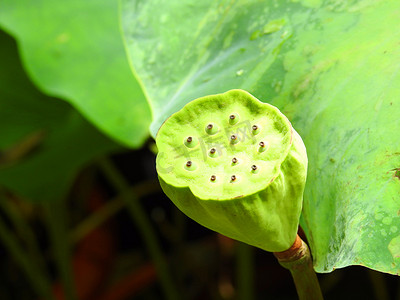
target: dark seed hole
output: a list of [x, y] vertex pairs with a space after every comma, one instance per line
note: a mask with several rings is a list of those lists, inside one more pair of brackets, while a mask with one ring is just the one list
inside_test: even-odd
[[215, 148], [211, 148], [210, 151], [211, 154], [213, 154], [217, 151], [216, 150]]
[[208, 124], [207, 127], [208, 130], [211, 130], [213, 128], [213, 124]]
[[186, 166], [189, 167], [193, 164], [192, 163], [191, 161], [187, 161]]
[[251, 169], [252, 167], [252, 170], [256, 171], [254, 170], [257, 170], [257, 166], [256, 165], [252, 165]]
[[253, 131], [255, 131], [259, 128], [258, 127], [257, 125], [253, 125], [252, 128]]
[[231, 140], [236, 140], [237, 139], [237, 135], [233, 134], [235, 135], [231, 135]]
[[189, 136], [187, 139], [187, 142], [190, 143], [191, 143], [193, 139], [191, 139], [193, 138]]
[[233, 115], [230, 115], [230, 119], [233, 120], [236, 118], [235, 115], [231, 114]]
[[261, 147], [265, 147], [265, 143], [264, 142], [260, 142], [259, 145]]
[[232, 163], [236, 164], [238, 162], [237, 158], [232, 158]]
[[234, 175], [232, 175], [231, 178], [232, 181], [235, 181], [236, 180], [236, 176]]
[[215, 181], [216, 180], [216, 176], [214, 175], [213, 174], [210, 178], [211, 181]]

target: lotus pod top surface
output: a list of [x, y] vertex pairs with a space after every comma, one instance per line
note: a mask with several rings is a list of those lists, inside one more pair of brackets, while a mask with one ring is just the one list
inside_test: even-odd
[[168, 184], [177, 188], [189, 187], [195, 197], [205, 200], [225, 200], [239, 198], [256, 193], [266, 188], [279, 174], [281, 164], [289, 153], [293, 139], [293, 129], [287, 118], [275, 107], [262, 102], [243, 90], [232, 90], [225, 93], [199, 98], [191, 102], [164, 122], [157, 135], [156, 141], [159, 152], [157, 159], [157, 171], [162, 180]]

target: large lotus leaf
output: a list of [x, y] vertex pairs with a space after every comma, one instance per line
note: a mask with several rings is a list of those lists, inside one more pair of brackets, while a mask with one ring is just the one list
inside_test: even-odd
[[137, 147], [141, 145], [148, 135], [148, 128], [151, 119], [150, 110], [139, 85], [131, 72], [121, 36], [118, 19], [118, 3], [114, 0], [83, 1], [77, 0], [58, 1], [46, 0], [31, 1], [27, 0], [4, 0], [0, 5], [0, 24], [17, 39], [25, 66], [37, 85], [45, 92], [68, 101], [86, 117], [103, 131], [120, 142], [132, 147]]
[[267, 1], [143, 1], [123, 0], [122, 19], [127, 45], [135, 71], [141, 79], [152, 104], [155, 119], [151, 127], [153, 136], [167, 117], [195, 98], [236, 88], [246, 89], [258, 98], [276, 105], [288, 117], [305, 142], [309, 158], [309, 172], [305, 191], [304, 206], [301, 223], [306, 233], [313, 253], [315, 269], [321, 273], [350, 265], [361, 265], [393, 274], [400, 273], [400, 170], [399, 122], [400, 108], [400, 20], [400, 2], [393, 0], [378, 1], [368, 0], [337, 1], [333, 0]]
[[68, 190], [76, 174], [80, 168], [91, 160], [112, 150], [116, 150], [119, 146], [104, 136], [68, 104], [57, 99], [46, 96], [39, 92], [29, 80], [22, 67], [18, 57], [16, 44], [12, 38], [0, 30], [0, 133], [0, 185], [5, 186], [23, 196], [36, 201], [42, 200], [47, 201], [60, 199]]

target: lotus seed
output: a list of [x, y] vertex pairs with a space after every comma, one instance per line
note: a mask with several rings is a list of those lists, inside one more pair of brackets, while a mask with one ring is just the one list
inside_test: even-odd
[[236, 180], [236, 176], [234, 175], [232, 175], [231, 178], [232, 181], [235, 181]]
[[183, 138], [183, 143], [186, 147], [191, 148], [195, 148], [199, 143], [198, 139], [194, 136], [187, 136]]
[[252, 167], [251, 167], [253, 171], [257, 170], [257, 166], [256, 165], [252, 165]]
[[267, 143], [262, 141], [259, 143], [259, 147], [260, 146], [258, 150], [259, 152], [263, 152], [267, 150]]
[[252, 128], [252, 133], [253, 135], [257, 135], [260, 131], [259, 126], [257, 125], [253, 125]]
[[211, 181], [215, 181], [216, 180], [216, 176], [214, 175], [213, 174], [210, 178]]
[[207, 134], [212, 135], [216, 134], [219, 130], [218, 131], [218, 126], [215, 124], [211, 122], [209, 123], [205, 126], [205, 130]]
[[229, 122], [232, 126], [233, 125], [237, 123], [239, 119], [239, 115], [236, 113], [232, 113], [229, 117]]
[[236, 164], [238, 162], [237, 158], [233, 157], [235, 158], [232, 158], [232, 163]]
[[217, 151], [216, 150], [215, 148], [211, 148], [210, 151], [211, 154], [213, 154]]
[[191, 161], [187, 161], [186, 165], [187, 167], [191, 167], [192, 163]]
[[238, 136], [237, 134], [233, 134], [232, 136], [231, 134], [230, 140], [231, 144], [235, 144], [239, 142]]

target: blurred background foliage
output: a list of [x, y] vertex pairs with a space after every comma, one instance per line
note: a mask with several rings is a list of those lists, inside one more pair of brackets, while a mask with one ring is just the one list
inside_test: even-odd
[[[143, 82], [152, 79], [134, 68], [126, 55], [118, 17], [118, 2], [107, 0], [82, 2], [73, 0], [62, 2], [40, 0], [36, 1], [6, 1], [0, 5], [0, 53], [0, 262], [1, 268], [0, 295], [1, 299], [206, 299], [296, 299], [296, 294], [289, 272], [281, 268], [271, 254], [234, 241], [201, 227], [178, 211], [160, 190], [155, 169], [154, 141], [149, 136], [149, 127], [152, 120], [151, 109], [145, 98], [146, 89], [142, 89]], [[359, 267], [353, 267], [319, 275], [325, 299], [400, 299], [400, 286], [397, 277]], [[158, 105], [157, 119], [163, 114], [161, 99]], [[233, 84], [240, 75], [235, 68]], [[155, 23], [162, 19], [155, 13]], [[179, 83], [181, 77], [172, 78]]]

